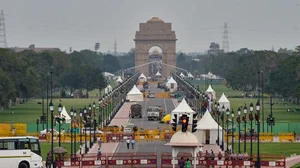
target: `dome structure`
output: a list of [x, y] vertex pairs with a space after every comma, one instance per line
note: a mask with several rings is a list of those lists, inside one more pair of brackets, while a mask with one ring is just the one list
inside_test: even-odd
[[147, 21], [148, 23], [159, 22], [163, 23], [164, 21], [158, 17], [152, 17], [151, 19]]
[[152, 52], [152, 55], [160, 55], [159, 51], [155, 48]]

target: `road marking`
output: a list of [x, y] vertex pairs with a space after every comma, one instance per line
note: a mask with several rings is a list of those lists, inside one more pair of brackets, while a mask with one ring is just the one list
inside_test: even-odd
[[174, 102], [174, 99], [171, 99], [173, 104], [175, 108], [177, 107]]
[[[145, 102], [144, 107], [142, 110], [142, 119], [141, 128], [143, 128], [144, 120], [145, 113], [147, 110], [147, 108], [146, 108], [148, 104], [148, 102]], [[147, 115], [146, 116], [147, 118]]]
[[167, 115], [168, 111], [165, 98], [164, 97], [164, 101], [165, 111]]

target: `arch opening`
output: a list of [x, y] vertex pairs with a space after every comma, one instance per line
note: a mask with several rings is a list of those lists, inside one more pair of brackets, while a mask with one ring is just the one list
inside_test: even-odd
[[161, 73], [163, 70], [161, 62], [162, 64], [163, 49], [162, 51], [161, 47], [157, 46], [153, 46], [149, 49], [148, 54], [149, 58], [149, 62], [155, 62], [151, 64], [149, 64], [149, 75], [150, 77], [154, 77], [157, 73], [157, 72]]

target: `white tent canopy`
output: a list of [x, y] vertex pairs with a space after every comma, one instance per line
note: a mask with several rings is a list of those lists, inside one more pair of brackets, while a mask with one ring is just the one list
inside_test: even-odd
[[185, 76], [181, 71], [180, 75], [181, 77], [185, 77]]
[[106, 94], [112, 91], [112, 87], [113, 86], [109, 85], [104, 89], [105, 94]]
[[[199, 142], [201, 143], [212, 144], [216, 144], [216, 141], [218, 137], [218, 124], [212, 117], [209, 111], [207, 110], [203, 116], [198, 122], [196, 127], [197, 131], [195, 134], [197, 137]], [[219, 137], [221, 143], [222, 137], [222, 128], [223, 127], [219, 126]]]
[[187, 74], [189, 78], [193, 78], [194, 77], [189, 71], [188, 74]]
[[63, 108], [60, 114], [61, 119], [62, 118], [65, 118], [65, 122], [67, 123], [71, 123], [71, 118], [67, 112], [65, 108], [65, 106], [63, 106]]
[[132, 89], [129, 91], [127, 95], [127, 99], [130, 101], [139, 102], [143, 101], [143, 93], [141, 92], [140, 91], [136, 86], [135, 84]]
[[[192, 117], [193, 119], [193, 114], [196, 113], [195, 111], [191, 109], [191, 108], [187, 103], [185, 99], [182, 99], [181, 103], [171, 112], [171, 123], [173, 123], [174, 114], [177, 114], [177, 121], [179, 118], [183, 113], [187, 113], [191, 119]], [[192, 119], [188, 121], [190, 122], [191, 123], [192, 123]]]
[[222, 108], [223, 104], [226, 110], [228, 108], [230, 111], [230, 102], [227, 98], [224, 93], [223, 93], [219, 100], [218, 101], [220, 105], [220, 108]]
[[211, 86], [210, 84], [209, 86], [205, 93], [208, 94], [212, 95], [212, 100], [215, 100], [216, 98], [216, 93]]
[[122, 83], [123, 81], [120, 76], [119, 76], [117, 80], [117, 82]]
[[167, 82], [166, 85], [171, 91], [173, 91], [177, 89], [177, 83], [173, 78], [172, 76]]
[[142, 73], [139, 77], [139, 81], [142, 82], [143, 82], [147, 81], [147, 77]]
[[160, 72], [158, 71], [157, 70], [156, 76], [161, 76]]

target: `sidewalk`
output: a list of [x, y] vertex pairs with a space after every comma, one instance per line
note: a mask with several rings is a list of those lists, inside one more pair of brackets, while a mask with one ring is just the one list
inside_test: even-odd
[[299, 163], [300, 163], [300, 155], [297, 155], [297, 156], [286, 158], [286, 166], [287, 168], [291, 167], [296, 164]]
[[[116, 115], [112, 120], [110, 124], [110, 126], [111, 126], [115, 125], [120, 127], [121, 126], [125, 124], [129, 121], [129, 113], [131, 105], [135, 103], [132, 102], [125, 102]], [[101, 148], [101, 152], [104, 153], [113, 153], [115, 152], [117, 148], [119, 143], [115, 142], [111, 142], [107, 143], [102, 143]], [[98, 142], [97, 144], [96, 142], [89, 151], [88, 153], [90, 154], [97, 153], [99, 146]]]

